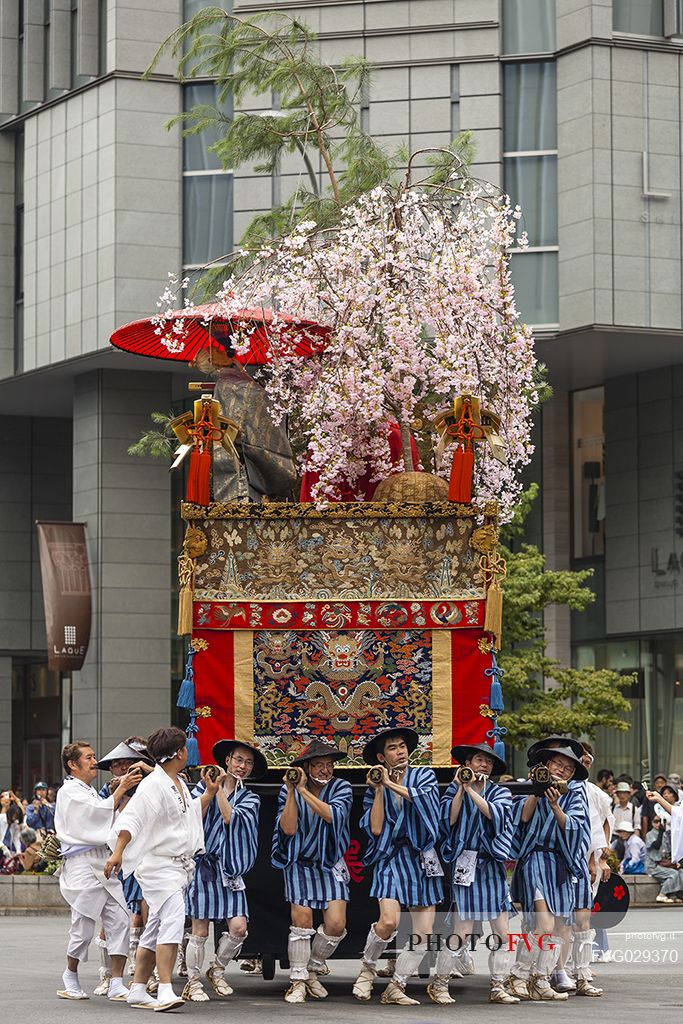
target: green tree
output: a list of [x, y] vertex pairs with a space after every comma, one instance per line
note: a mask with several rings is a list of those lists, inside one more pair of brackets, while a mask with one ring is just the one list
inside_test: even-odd
[[[180, 122], [186, 135], [208, 133], [217, 140], [209, 147], [226, 169], [251, 164], [258, 174], [275, 174], [284, 154], [298, 154], [301, 160], [301, 177], [292, 194], [266, 213], [255, 216], [244, 233], [236, 253], [224, 255], [235, 265], [248, 263], [250, 254], [289, 233], [297, 222], [312, 220], [323, 228], [337, 225], [342, 208], [377, 186], [394, 183], [410, 159], [405, 148], [389, 152], [365, 131], [360, 112], [363, 99], [370, 94], [371, 65], [362, 57], [350, 56], [338, 68], [321, 61], [315, 33], [304, 23], [279, 11], [240, 17], [215, 6], [203, 9], [164, 40], [146, 73], [149, 77], [164, 52], [176, 59], [179, 80], [201, 76], [216, 80], [217, 105], [198, 105], [168, 121], [168, 128]], [[454, 167], [470, 163], [474, 155], [470, 132], [462, 132], [447, 149], [430, 155], [427, 178], [435, 185], [442, 183]], [[204, 275], [203, 291], [215, 291], [216, 280], [225, 278], [224, 266]], [[239, 109], [247, 97], [265, 96], [263, 113]], [[229, 97], [237, 111], [232, 117], [225, 113]]]
[[546, 628], [543, 621], [543, 612], [549, 605], [558, 604], [583, 612], [595, 599], [594, 593], [586, 584], [593, 570], [557, 571], [547, 569], [543, 553], [535, 546], [522, 542], [525, 520], [539, 489], [534, 483], [524, 494], [513, 521], [502, 530], [500, 552], [507, 561], [507, 576], [503, 584], [503, 647], [498, 660], [505, 673], [502, 683], [507, 710], [500, 718], [500, 724], [508, 729], [507, 741], [514, 747], [552, 732], [594, 736], [599, 725], [624, 731], [630, 727], [625, 717], [630, 710], [630, 704], [621, 691], [633, 683], [635, 677], [622, 675], [612, 670], [578, 669], [564, 666], [546, 655]]

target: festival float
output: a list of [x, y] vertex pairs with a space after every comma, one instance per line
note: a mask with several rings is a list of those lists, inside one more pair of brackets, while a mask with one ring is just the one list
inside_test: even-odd
[[443, 780], [452, 778], [451, 746], [486, 741], [504, 757], [503, 699], [496, 653], [500, 649], [503, 563], [496, 550], [500, 522], [509, 518], [519, 493], [518, 470], [530, 458], [530, 415], [536, 400], [532, 338], [515, 310], [508, 266], [519, 214], [491, 187], [460, 176], [428, 191], [408, 180], [398, 189], [378, 189], [345, 211], [333, 233], [304, 222], [283, 243], [258, 255], [240, 277], [232, 276], [212, 305], [173, 309], [169, 292], [160, 314], [115, 331], [111, 344], [143, 355], [194, 363], [194, 406], [171, 423], [178, 445], [175, 465], [187, 467], [184, 546], [178, 554], [179, 634], [188, 640], [187, 665], [177, 704], [187, 711], [191, 763], [210, 764], [212, 745], [222, 737], [241, 737], [260, 746], [270, 768], [268, 781], [256, 785], [262, 795], [260, 854], [249, 888], [255, 911], [246, 955], [262, 955], [267, 977], [286, 946], [288, 916], [279, 874], [269, 866], [270, 838], [281, 774], [313, 738], [332, 740], [347, 756], [335, 770], [349, 773], [358, 797], [348, 858], [354, 905], [344, 949], [356, 956], [369, 924], [358, 817], [365, 776], [361, 753], [366, 740], [380, 730], [407, 725], [420, 737], [411, 761], [443, 769]]

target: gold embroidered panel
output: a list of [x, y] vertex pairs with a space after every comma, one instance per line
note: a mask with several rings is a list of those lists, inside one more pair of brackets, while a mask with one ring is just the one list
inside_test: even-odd
[[[200, 519], [198, 506], [183, 506], [183, 516], [190, 524], [197, 551], [194, 580], [194, 602], [230, 600], [261, 601], [416, 599], [482, 599], [485, 595], [479, 569], [479, 555], [469, 542], [478, 525], [474, 509], [442, 502], [427, 506], [363, 504], [333, 506], [327, 514], [308, 505], [210, 506]], [[215, 513], [219, 511], [226, 513], [221, 519]], [[306, 511], [300, 515], [293, 514], [297, 509]]]

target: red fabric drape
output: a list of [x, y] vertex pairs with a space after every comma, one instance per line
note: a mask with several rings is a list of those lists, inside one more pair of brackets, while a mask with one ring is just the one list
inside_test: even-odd
[[480, 705], [489, 703], [490, 679], [483, 674], [491, 665], [491, 653], [482, 653], [478, 647], [478, 641], [482, 638], [488, 639], [488, 635], [479, 630], [451, 630], [452, 720], [452, 744], [484, 742], [486, 731], [493, 727], [491, 719], [480, 714]]
[[[220, 738], [233, 738], [235, 727], [235, 632], [227, 630], [206, 630], [196, 629], [193, 636], [208, 641], [208, 649], [197, 651], [194, 661], [196, 704], [199, 709], [210, 708], [210, 716], [199, 715], [197, 722], [199, 728], [198, 739], [202, 763], [212, 762], [211, 748]], [[492, 725], [491, 719], [481, 715], [480, 706], [488, 703], [490, 682], [484, 673], [491, 663], [491, 656], [478, 650], [478, 641], [487, 635], [480, 629], [455, 629], [451, 631], [452, 744], [482, 742]], [[251, 694], [240, 694], [241, 699], [251, 699]]]
[[[370, 481], [371, 474], [368, 470], [351, 488], [346, 481], [340, 481], [340, 497], [334, 500], [341, 501], [356, 501], [358, 493], [362, 495], [362, 500], [371, 501], [379, 481]], [[392, 464], [397, 465], [402, 456], [402, 448], [400, 430], [398, 423], [392, 422], [389, 428], [389, 442]], [[319, 473], [306, 470], [302, 478], [299, 501], [303, 503], [312, 501], [312, 488], [319, 478]], [[411, 449], [414, 465], [416, 470], [421, 466], [419, 451], [413, 437], [411, 435]]]

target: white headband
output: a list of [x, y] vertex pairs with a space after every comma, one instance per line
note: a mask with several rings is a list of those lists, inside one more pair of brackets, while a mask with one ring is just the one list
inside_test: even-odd
[[184, 747], [178, 750], [174, 753], [157, 759], [157, 764], [163, 764], [173, 759], [179, 755], [183, 751]]

